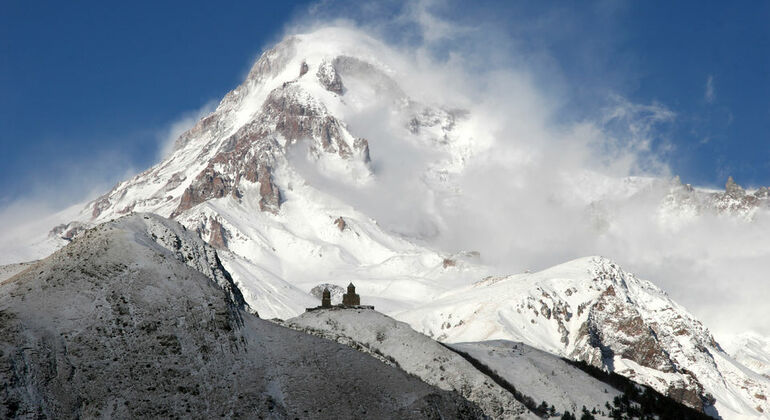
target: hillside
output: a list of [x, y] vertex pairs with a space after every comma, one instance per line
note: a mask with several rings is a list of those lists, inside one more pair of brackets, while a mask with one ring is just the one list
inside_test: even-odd
[[153, 215], [131, 215], [87, 231], [69, 245], [0, 284], [0, 416], [6, 418], [183, 417], [342, 418], [370, 417], [429, 418], [479, 418], [478, 408], [456, 395], [434, 388], [398, 370], [347, 347], [275, 325], [249, 313], [229, 274], [223, 269], [214, 250], [178, 224]]
[[489, 278], [448, 293], [416, 309], [394, 315], [429, 336], [448, 343], [471, 342], [502, 339], [521, 342], [556, 355], [579, 361], [620, 374], [654, 389], [693, 408], [727, 418], [761, 416], [770, 410], [766, 396], [770, 394], [770, 380], [749, 370], [723, 351], [706, 327], [652, 283], [637, 278], [607, 258], [592, 257], [575, 260], [540, 272]]
[[445, 390], [457, 392], [469, 400], [476, 403], [491, 418], [537, 418], [509, 392], [481, 373], [465, 360], [435, 341], [415, 331], [406, 324], [397, 321], [373, 310], [359, 309], [326, 309], [307, 312], [286, 322], [288, 326], [339, 342], [355, 346], [365, 352], [377, 355], [396, 366], [432, 385]]

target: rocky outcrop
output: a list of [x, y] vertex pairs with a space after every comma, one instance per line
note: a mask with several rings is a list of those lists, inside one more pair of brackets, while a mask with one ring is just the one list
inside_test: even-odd
[[[619, 300], [613, 285], [609, 286], [590, 307], [588, 316], [586, 328], [580, 330], [592, 335], [588, 339], [592, 346], [601, 350], [603, 358], [600, 367], [604, 365], [612, 365], [613, 359], [616, 354], [625, 359], [631, 360], [640, 365], [664, 372], [673, 372], [675, 367], [657, 341], [655, 331], [650, 328], [636, 309]], [[585, 360], [597, 364], [597, 360]]]
[[338, 217], [334, 222], [334, 223], [338, 228], [341, 232], [345, 230], [347, 228], [347, 224], [343, 217]]
[[[598, 297], [587, 305], [588, 316], [580, 328], [571, 358], [584, 361], [595, 366], [624, 374], [635, 380], [640, 380], [633, 369], [628, 370], [615, 366], [616, 360], [630, 361], [642, 367], [652, 369], [663, 374], [674, 374], [676, 379], [670, 380], [667, 387], [659, 390], [669, 397], [690, 407], [703, 411], [710, 407], [703, 386], [692, 372], [683, 367], [672, 346], [676, 335], [683, 336], [703, 344], [714, 345], [713, 338], [698, 325], [699, 329], [695, 329], [685, 320], [680, 317], [665, 327], [644, 316], [628, 292], [619, 290], [626, 287], [626, 281], [638, 281], [630, 279], [613, 263], [599, 264], [594, 281], [596, 285], [609, 283]], [[707, 350], [698, 354], [705, 359], [700, 363], [716, 364]], [[658, 384], [648, 383], [654, 387]]]
[[70, 241], [88, 229], [88, 225], [80, 222], [75, 221], [66, 224], [62, 224], [55, 227], [49, 232], [49, 236], [58, 237], [67, 241]]
[[[279, 213], [282, 196], [273, 174], [273, 167], [284, 159], [284, 148], [276, 142], [279, 135], [288, 143], [309, 140], [310, 152], [318, 156], [322, 153], [334, 154], [343, 159], [351, 159], [355, 156], [367, 164], [370, 159], [368, 142], [361, 138], [354, 140], [342, 123], [328, 114], [323, 105], [309, 97], [302, 89], [293, 84], [285, 84], [270, 92], [262, 107], [258, 117], [244, 126], [224, 141], [208, 165], [185, 190], [176, 209], [171, 213], [171, 217], [177, 217], [183, 212], [205, 201], [229, 196], [239, 200], [241, 192], [240, 185], [245, 181], [259, 184], [260, 210], [272, 213]], [[347, 142], [348, 137], [353, 144]]]
[[706, 327], [652, 284], [624, 271], [613, 261], [599, 256], [577, 260], [537, 273], [524, 273], [507, 277], [489, 277], [466, 288], [447, 294], [417, 309], [399, 314], [402, 319], [416, 325], [427, 335], [446, 342], [478, 341], [494, 337], [525, 337], [541, 349], [618, 374], [650, 387], [694, 409], [713, 415], [718, 408], [714, 404], [730, 405], [732, 401], [722, 400], [715, 404], [713, 394], [725, 395], [725, 387], [742, 396], [753, 405], [767, 403], [752, 397], [758, 393], [765, 394], [768, 385], [763, 379], [746, 374], [733, 365]]
[[[336, 154], [345, 159], [350, 158], [352, 154], [352, 149], [345, 139], [347, 131], [343, 124], [333, 116], [329, 115], [323, 105], [313, 100], [309, 99], [301, 89], [293, 85], [287, 85], [275, 90], [270, 94], [263, 107], [264, 113], [264, 124], [274, 125], [276, 131], [290, 142], [310, 140], [310, 151], [317, 155], [322, 152]], [[365, 147], [368, 151], [368, 143]]]
[[360, 154], [361, 158], [364, 163], [370, 163], [371, 161], [369, 146], [368, 140], [364, 138], [357, 138], [354, 143], [354, 150]]
[[222, 198], [229, 194], [233, 193], [233, 183], [231, 179], [218, 172], [214, 168], [212, 163], [207, 168], [202, 171], [196, 178], [192, 185], [186, 189], [181, 198], [178, 206], [171, 215], [172, 219], [184, 211], [193, 207], [205, 201], [216, 198]]
[[757, 210], [770, 207], [770, 190], [766, 187], [762, 187], [754, 191], [748, 191], [735, 182], [734, 177], [729, 177], [726, 183], [724, 192], [708, 192], [694, 188], [688, 184], [682, 184], [677, 176], [672, 182], [670, 192], [663, 198], [662, 209], [671, 209], [680, 214], [690, 214], [715, 213], [727, 216], [739, 217], [748, 220], [752, 219]]
[[344, 93], [344, 87], [342, 81], [333, 64], [328, 61], [323, 61], [319, 66], [316, 75], [321, 85], [325, 87], [329, 91], [341, 95]]
[[735, 214], [746, 213], [757, 208], [760, 203], [760, 199], [752, 194], [747, 194], [745, 190], [734, 181], [732, 177], [729, 177], [726, 183], [724, 193], [716, 193], [712, 194], [712, 202], [717, 211], [724, 214]]
[[94, 218], [98, 217], [102, 212], [110, 206], [110, 202], [108, 196], [104, 195], [95, 200], [92, 204], [92, 210], [91, 217]]
[[745, 190], [739, 185], [735, 182], [732, 176], [729, 176], [725, 186], [725, 194], [733, 198], [738, 199], [742, 198], [745, 194]]
[[216, 217], [209, 217], [209, 221], [208, 226], [209, 236], [208, 243], [215, 248], [220, 249], [227, 249], [227, 239], [228, 233]]
[[300, 67], [299, 77], [301, 77], [306, 74], [309, 70], [308, 64], [304, 61], [303, 61]]
[[272, 172], [271, 168], [262, 165], [258, 171], [258, 180], [260, 183], [260, 187], [259, 191], [260, 197], [259, 205], [261, 211], [266, 211], [277, 214], [278, 212], [281, 200], [281, 196], [280, 191], [273, 181]]

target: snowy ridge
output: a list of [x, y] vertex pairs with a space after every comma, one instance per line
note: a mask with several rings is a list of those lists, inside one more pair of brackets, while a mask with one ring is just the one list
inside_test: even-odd
[[497, 340], [472, 343], [456, 343], [451, 346], [481, 361], [509, 381], [518, 389], [523, 390], [538, 403], [544, 401], [555, 407], [557, 413], [571, 412], [578, 413], [584, 405], [590, 411], [594, 409], [598, 411], [605, 410], [605, 403], [612, 403], [613, 398], [621, 394], [618, 390], [590, 376], [553, 355], [520, 343]]
[[147, 215], [132, 215], [87, 231], [63, 249], [0, 284], [0, 404], [0, 418], [69, 418], [82, 417], [153, 418], [180, 417], [298, 418], [310, 416], [321, 419], [375, 417], [477, 419], [483, 414], [477, 407], [456, 395], [428, 385], [404, 373], [339, 344], [281, 327], [239, 309], [232, 290], [220, 282], [228, 278], [208, 252], [209, 246], [174, 222]]
[[538, 418], [515, 399], [513, 395], [476, 370], [472, 365], [456, 354], [433, 340], [412, 330], [408, 325], [394, 320], [373, 310], [339, 310], [331, 309], [307, 312], [286, 322], [290, 327], [320, 335], [345, 344], [351, 341], [364, 351], [384, 358], [407, 372], [420, 378], [427, 383], [445, 390], [455, 391], [469, 400], [478, 404], [490, 418]]
[[573, 261], [536, 273], [489, 279], [448, 293], [421, 308], [402, 312], [395, 315], [429, 336], [448, 342], [468, 342], [498, 339], [519, 341], [554, 354], [580, 360], [616, 372], [653, 388], [692, 407], [709, 411], [712, 405], [720, 415], [730, 418], [741, 415], [760, 416], [769, 409], [766, 395], [770, 394], [770, 380], [747, 370], [722, 350], [705, 327], [651, 283], [637, 278], [606, 258], [592, 257]]

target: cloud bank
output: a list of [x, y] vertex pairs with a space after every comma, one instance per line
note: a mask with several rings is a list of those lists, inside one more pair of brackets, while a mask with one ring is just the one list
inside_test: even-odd
[[[749, 222], [741, 218], [718, 216], [705, 210], [695, 216], [691, 207], [672, 205], [670, 193], [676, 186], [667, 158], [678, 152], [668, 135], [668, 126], [676, 123], [677, 111], [660, 103], [634, 104], [608, 86], [604, 95], [585, 102], [570, 96], [571, 89], [553, 89], [541, 74], [553, 75], [557, 83], [570, 83], [570, 69], [560, 69], [548, 51], [516, 38], [499, 38], [506, 31], [486, 21], [456, 21], [442, 12], [459, 4], [442, 2], [390, 3], [387, 14], [382, 6], [360, 7], [327, 2], [287, 27], [286, 33], [307, 33], [321, 27], [342, 27], [359, 36], [384, 39], [383, 54], [398, 83], [418, 102], [448, 109], [467, 109], [470, 115], [457, 125], [461, 137], [470, 139], [463, 170], [444, 174], [448, 184], [434, 183], [429, 169], [458, 153], [408, 139], [402, 114], [390, 112], [393, 97], [368, 98], [368, 107], [357, 114], [344, 117], [354, 135], [369, 138], [377, 182], [355, 187], [313, 175], [313, 184], [353, 204], [393, 231], [417, 238], [447, 251], [480, 250], [484, 262], [506, 273], [540, 269], [586, 255], [606, 255], [641, 277], [652, 281], [700, 318], [722, 338], [750, 328], [770, 336], [770, 308], [762, 301], [770, 292], [765, 273], [770, 272], [770, 239], [760, 233], [770, 231], [770, 217], [762, 210]], [[351, 12], [346, 21], [328, 11], [342, 9]], [[706, 89], [706, 100], [714, 100], [712, 78]]]

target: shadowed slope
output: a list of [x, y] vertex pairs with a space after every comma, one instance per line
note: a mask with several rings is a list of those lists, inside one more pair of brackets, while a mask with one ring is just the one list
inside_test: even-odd
[[[153, 215], [132, 215], [90, 230], [63, 249], [0, 284], [0, 417], [65, 418], [106, 416], [122, 418], [175, 417], [352, 418], [356, 417], [439, 418], [473, 418], [481, 414], [476, 407], [458, 396], [427, 385], [401, 371], [344, 346], [287, 329], [262, 320], [240, 309], [239, 293], [220, 266], [214, 251], [193, 235], [187, 235], [180, 225]], [[210, 278], [199, 270], [214, 274]]]

